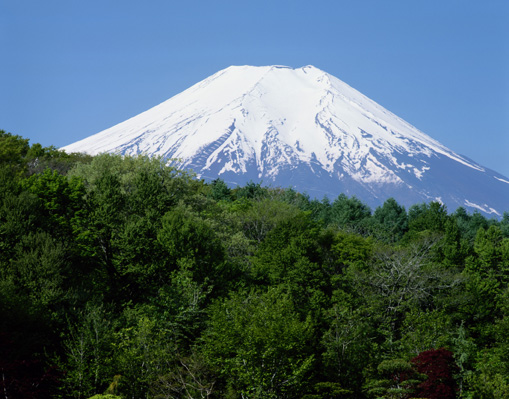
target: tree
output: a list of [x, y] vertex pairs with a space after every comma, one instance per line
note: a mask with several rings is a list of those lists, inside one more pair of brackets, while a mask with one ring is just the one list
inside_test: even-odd
[[[183, 205], [179, 205], [163, 216], [161, 228], [157, 235], [157, 239], [161, 246], [168, 256], [167, 271], [175, 270], [178, 261], [182, 259], [186, 259], [193, 264], [192, 268], [193, 276], [198, 282], [202, 283], [208, 280], [215, 281], [220, 275], [220, 265], [222, 265], [224, 260], [224, 252], [222, 246], [213, 230], [208, 226], [207, 222], [200, 218]], [[154, 277], [165, 279], [163, 275]]]
[[377, 366], [378, 378], [372, 379], [365, 385], [365, 389], [369, 397], [375, 398], [396, 399], [405, 399], [410, 397], [416, 391], [416, 387], [422, 378], [413, 368], [411, 363], [403, 359], [389, 359], [383, 361]]
[[115, 257], [118, 252], [116, 250], [116, 243], [121, 230], [125, 221], [125, 205], [126, 199], [121, 189], [121, 184], [118, 177], [110, 173], [106, 172], [95, 181], [95, 190], [89, 194], [88, 204], [90, 208], [89, 220], [87, 229], [79, 239], [83, 249], [89, 258], [93, 259], [98, 263], [98, 267], [106, 277], [106, 286], [110, 288], [110, 292], [104, 292], [107, 296], [112, 294], [117, 299], [121, 291], [119, 288], [122, 282], [120, 272]]
[[267, 189], [266, 189], [261, 186], [261, 182], [255, 183], [252, 181], [250, 181], [242, 187], [236, 188], [233, 192], [237, 199], [243, 199], [241, 198], [250, 199], [260, 199], [265, 197], [267, 193]]
[[199, 354], [193, 352], [190, 357], [177, 357], [174, 363], [166, 374], [159, 376], [156, 382], [152, 383], [151, 387], [151, 391], [155, 399], [175, 399], [186, 398], [190, 399], [199, 398], [205, 399], [211, 397], [215, 390], [215, 377], [212, 371], [208, 366], [206, 360], [202, 358]]
[[351, 397], [357, 397], [362, 395], [361, 387], [365, 378], [365, 370], [372, 359], [376, 354], [374, 327], [366, 315], [365, 309], [356, 307], [349, 300], [348, 296], [340, 292], [335, 292], [334, 303], [331, 309], [327, 311], [326, 316], [328, 327], [323, 336], [321, 343], [324, 347], [323, 360], [327, 368], [327, 378], [343, 389], [353, 394]]
[[365, 238], [359, 235], [342, 231], [340, 231], [335, 234], [333, 242], [331, 246], [331, 251], [334, 257], [336, 268], [332, 271], [336, 274], [346, 273], [348, 267], [354, 267], [361, 269], [365, 269], [367, 263], [371, 260], [374, 253], [374, 241], [370, 238]]
[[486, 230], [482, 228], [478, 230], [474, 243], [474, 255], [467, 259], [463, 274], [467, 278], [466, 285], [466, 291], [469, 295], [468, 300], [462, 303], [462, 311], [467, 322], [472, 323], [471, 328], [486, 339], [489, 339], [489, 329], [485, 329], [486, 323], [490, 324], [494, 318], [500, 315], [500, 301], [509, 280], [509, 239], [503, 237], [501, 229], [493, 225]]
[[509, 238], [509, 211], [505, 211], [507, 212], [504, 212], [503, 217], [500, 223], [500, 227], [505, 238]]
[[29, 175], [41, 173], [46, 169], [56, 170], [60, 173], [65, 174], [78, 162], [90, 162], [91, 156], [84, 154], [76, 153], [68, 154], [55, 148], [54, 146], [44, 147], [40, 144], [36, 143], [30, 146], [29, 139], [25, 139], [18, 135], [14, 135], [10, 133], [0, 130], [0, 182], [4, 179], [6, 174], [19, 178]]
[[248, 238], [258, 243], [262, 242], [270, 231], [280, 224], [301, 213], [296, 207], [285, 203], [270, 199], [261, 199], [248, 202], [240, 210], [237, 215], [241, 222], [244, 233]]
[[73, 291], [69, 286], [70, 270], [66, 252], [61, 243], [51, 237], [48, 233], [38, 231], [22, 237], [11, 254], [12, 258], [3, 264], [0, 270], [0, 335], [5, 334], [12, 342], [11, 346], [21, 366], [24, 360], [28, 363], [34, 361], [41, 362], [45, 365], [53, 363], [48, 361], [46, 354], [58, 350], [60, 341], [59, 330], [63, 325], [66, 306], [73, 297]]
[[453, 353], [444, 348], [434, 349], [422, 352], [410, 361], [415, 365], [417, 371], [427, 376], [426, 380], [420, 383], [417, 388], [417, 396], [433, 399], [456, 399], [457, 385], [454, 377], [458, 370], [454, 360]]
[[331, 204], [328, 198], [325, 196], [321, 201], [314, 199], [309, 201], [309, 205], [307, 210], [311, 211], [311, 216], [313, 220], [318, 221], [324, 224], [329, 224], [331, 220]]
[[85, 190], [82, 180], [76, 177], [69, 178], [47, 168], [43, 173], [33, 175], [22, 183], [23, 188], [27, 191], [37, 196], [41, 203], [44, 210], [45, 222], [45, 227], [55, 235], [66, 237], [72, 236], [75, 233], [74, 228], [77, 219], [79, 219], [84, 212], [84, 202]]
[[213, 366], [218, 368], [224, 384], [244, 397], [259, 398], [287, 398], [298, 397], [304, 388], [307, 377], [313, 366], [314, 357], [310, 350], [309, 341], [313, 334], [313, 327], [310, 318], [302, 319], [295, 310], [291, 297], [282, 288], [272, 287], [265, 292], [252, 290], [232, 294], [229, 299], [217, 302], [211, 309], [209, 328], [205, 331], [203, 353]]
[[25, 157], [29, 150], [29, 140], [25, 139], [20, 136], [5, 132], [4, 130], [0, 130], [0, 167], [9, 171], [10, 173], [19, 174], [24, 172], [26, 168]]
[[380, 227], [376, 229], [376, 233], [379, 237], [381, 235], [384, 240], [388, 242], [396, 242], [401, 239], [408, 228], [408, 217], [405, 208], [399, 205], [394, 198], [388, 198], [381, 207], [377, 207], [373, 215], [373, 220], [377, 222]]
[[[109, 154], [101, 154], [94, 157], [90, 163], [79, 163], [69, 172], [69, 176], [77, 176], [82, 179], [88, 192], [92, 193], [100, 189], [97, 184], [109, 176], [118, 181], [118, 187], [121, 194], [131, 201], [127, 203], [129, 212], [143, 213], [146, 208], [155, 208], [160, 210], [162, 214], [170, 207], [177, 204], [181, 200], [187, 199], [197, 192], [203, 184], [199, 180], [193, 179], [191, 174], [167, 165], [167, 161], [160, 157], [137, 156], [132, 157]], [[149, 206], [144, 206], [147, 201]]]
[[489, 398], [509, 398], [509, 314], [507, 311], [509, 307], [509, 289], [505, 293], [504, 303], [502, 307], [504, 311], [504, 316], [498, 320], [493, 326], [496, 344], [491, 347], [486, 347], [478, 353], [477, 360], [474, 371], [467, 376], [467, 385], [470, 391], [474, 393], [474, 397]]
[[401, 350], [403, 355], [415, 355], [434, 348], [438, 348], [451, 343], [452, 337], [452, 321], [450, 316], [442, 309], [423, 310], [418, 308], [412, 308], [410, 311], [405, 313], [405, 318], [402, 325], [402, 337], [400, 341]]
[[479, 348], [475, 361], [471, 370], [463, 373], [465, 389], [472, 398], [487, 398], [491, 399], [500, 398], [506, 399], [509, 398], [509, 289], [507, 286], [501, 293], [499, 298], [498, 305], [500, 314], [494, 321], [487, 324], [485, 326], [491, 336], [489, 345]]
[[73, 322], [69, 321], [69, 329], [63, 344], [65, 355], [63, 362], [63, 368], [66, 372], [63, 380], [66, 394], [74, 398], [85, 398], [97, 393], [104, 391], [111, 376], [112, 371], [108, 364], [112, 355], [113, 343], [113, 330], [110, 320], [111, 316], [101, 304], [87, 303], [85, 307], [77, 316], [77, 320]]
[[424, 203], [411, 206], [408, 213], [409, 225], [409, 230], [415, 232], [422, 232], [426, 231], [433, 232], [441, 232], [445, 231], [445, 224], [448, 217], [446, 206], [438, 202], [435, 201], [428, 204]]
[[54, 170], [61, 174], [65, 175], [78, 163], [90, 163], [92, 160], [92, 156], [84, 153], [66, 153], [65, 151], [59, 150], [55, 146], [45, 147], [38, 143], [34, 143], [30, 148], [26, 155], [26, 160], [28, 168], [28, 175], [38, 174], [43, 172], [47, 169]]
[[23, 191], [18, 194], [8, 193], [0, 204], [0, 260], [7, 262], [12, 257], [16, 244], [20, 242], [23, 236], [35, 231], [44, 225], [42, 216], [43, 210], [40, 202], [35, 195]]
[[470, 248], [467, 240], [462, 237], [457, 221], [453, 218], [449, 218], [445, 224], [445, 232], [438, 251], [438, 259], [445, 267], [463, 267]]
[[361, 232], [364, 230], [365, 226], [363, 225], [371, 215], [371, 211], [370, 208], [355, 197], [348, 198], [345, 194], [340, 194], [332, 204], [330, 212], [330, 219], [329, 223], [333, 223], [343, 228], [349, 228]]
[[197, 282], [193, 277], [193, 268], [194, 264], [186, 258], [177, 261], [177, 267], [179, 268], [171, 273], [169, 281], [163, 286], [157, 284], [158, 289], [156, 293], [151, 296], [147, 304], [139, 305], [146, 309], [145, 312], [155, 321], [158, 328], [171, 330], [173, 338], [176, 344], [183, 348], [189, 348], [199, 337], [205, 328], [206, 320], [206, 311], [205, 307], [210, 301], [209, 297], [214, 287], [207, 282], [201, 283]]
[[322, 268], [320, 248], [318, 243], [319, 235], [318, 225], [309, 218], [308, 214], [299, 211], [295, 216], [283, 221], [268, 233], [265, 239], [259, 246], [252, 260], [251, 273], [252, 278], [260, 284], [271, 285], [284, 285], [292, 295], [296, 309], [304, 314], [318, 312], [331, 294], [329, 279], [323, 266]]
[[487, 220], [480, 212], [476, 211], [470, 215], [466, 212], [464, 208], [460, 207], [451, 215], [456, 221], [462, 236], [470, 242], [474, 241], [477, 231], [481, 228], [487, 229], [490, 226]]
[[84, 255], [104, 277], [102, 284], [105, 288], [107, 297], [116, 301], [140, 300], [141, 294], [151, 295], [154, 286], [151, 278], [167, 277], [171, 270], [164, 274], [164, 256], [157, 238], [165, 214], [180, 201], [189, 200], [195, 195], [201, 184], [186, 173], [167, 166], [166, 161], [161, 158], [150, 158], [146, 156], [132, 157], [124, 157], [108, 154], [97, 155], [90, 164], [79, 164], [69, 172], [69, 176], [80, 178], [85, 187], [87, 204], [86, 225], [79, 232], [77, 240]]
[[211, 191], [210, 195], [214, 200], [218, 201], [222, 200], [229, 201], [231, 200], [231, 191], [230, 189], [223, 180], [218, 178], [218, 179], [213, 180], [210, 185], [211, 187]]
[[134, 398], [148, 398], [150, 393], [150, 387], [159, 377], [170, 370], [178, 351], [174, 341], [172, 332], [168, 329], [159, 327], [156, 320], [145, 313], [142, 309], [134, 308], [126, 308], [123, 315], [125, 322], [119, 330], [114, 335], [114, 347], [113, 360], [116, 371], [123, 377], [119, 380], [118, 392], [122, 397], [127, 396]]
[[70, 266], [66, 259], [67, 255], [61, 243], [53, 238], [46, 232], [35, 232], [23, 237], [15, 247], [15, 257], [11, 262], [10, 269], [12, 277], [18, 288], [18, 295], [26, 296], [33, 305], [50, 312], [56, 312], [61, 304], [66, 301], [66, 296], [73, 293], [66, 293], [67, 284], [71, 276]]
[[376, 249], [372, 262], [367, 269], [355, 268], [351, 270], [358, 292], [363, 292], [363, 295], [368, 297], [384, 316], [400, 318], [405, 311], [414, 306], [430, 307], [438, 294], [457, 285], [461, 282], [453, 270], [445, 270], [430, 260], [430, 253], [437, 241], [433, 239], [426, 239], [407, 247], [403, 248], [381, 247]]

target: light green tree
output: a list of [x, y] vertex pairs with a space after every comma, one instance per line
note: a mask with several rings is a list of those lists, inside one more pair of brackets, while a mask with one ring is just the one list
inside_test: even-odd
[[298, 396], [314, 363], [314, 356], [308, 345], [313, 333], [312, 321], [308, 318], [302, 319], [295, 310], [291, 297], [282, 288], [274, 287], [265, 292], [253, 290], [235, 293], [229, 299], [216, 303], [211, 312], [210, 324], [204, 336], [204, 344], [202, 352], [220, 371], [221, 377], [230, 388], [245, 398], [290, 398]]

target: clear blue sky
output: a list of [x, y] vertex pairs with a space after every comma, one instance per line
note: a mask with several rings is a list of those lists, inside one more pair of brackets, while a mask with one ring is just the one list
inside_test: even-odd
[[315, 0], [227, 1], [195, 0], [177, 1], [79, 0], [45, 1], [0, 0], [0, 128], [44, 145], [63, 146], [96, 133], [158, 104], [228, 65], [286, 65], [296, 67], [311, 64], [336, 76], [453, 150], [509, 177], [509, 0], [432, 0], [422, 1], [396, 0]]

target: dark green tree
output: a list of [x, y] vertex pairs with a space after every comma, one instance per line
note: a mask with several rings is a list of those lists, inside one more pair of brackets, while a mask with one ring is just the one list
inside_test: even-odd
[[206, 222], [183, 205], [179, 205], [163, 216], [161, 229], [160, 229], [156, 238], [167, 255], [167, 263], [159, 273], [152, 276], [153, 279], [157, 278], [159, 281], [164, 282], [167, 277], [163, 274], [165, 271], [170, 272], [176, 269], [178, 261], [186, 259], [190, 263], [194, 278], [201, 283], [208, 281], [213, 282], [220, 278], [221, 270], [224, 265], [224, 251], [221, 244], [213, 230]]
[[226, 184], [223, 180], [218, 178], [218, 179], [213, 180], [210, 185], [211, 187], [211, 191], [210, 195], [214, 200], [218, 201], [222, 200], [229, 201], [231, 200], [231, 190]]
[[370, 208], [355, 197], [348, 198], [345, 194], [340, 194], [331, 205], [330, 216], [329, 222], [343, 228], [349, 228], [361, 233], [365, 231], [368, 218], [371, 216], [371, 212]]
[[377, 207], [373, 215], [373, 220], [376, 222], [374, 227], [376, 235], [385, 241], [390, 242], [396, 242], [401, 239], [408, 228], [408, 217], [405, 208], [399, 205], [394, 198], [388, 198], [381, 207]]
[[467, 279], [466, 284], [466, 292], [469, 294], [467, 300], [463, 301], [462, 306], [465, 320], [471, 323], [471, 329], [487, 339], [491, 330], [487, 327], [494, 319], [500, 315], [500, 301], [509, 281], [509, 239], [503, 237], [501, 229], [493, 225], [486, 230], [482, 228], [479, 229], [474, 242], [474, 250], [475, 254], [467, 259], [465, 268], [463, 273]]
[[423, 379], [413, 368], [411, 363], [403, 359], [389, 359], [381, 362], [377, 367], [378, 377], [369, 381], [365, 386], [368, 397], [375, 398], [398, 399], [404, 399], [410, 397], [416, 390], [418, 384]]
[[29, 139], [25, 139], [18, 135], [14, 135], [3, 130], [0, 130], [0, 167], [13, 174], [22, 173], [26, 171], [26, 165], [25, 158], [30, 148]]

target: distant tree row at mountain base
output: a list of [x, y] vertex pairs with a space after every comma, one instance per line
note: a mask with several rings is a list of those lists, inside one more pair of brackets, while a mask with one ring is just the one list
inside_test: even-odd
[[407, 210], [391, 198], [373, 211], [356, 198], [342, 195], [333, 200], [316, 200], [290, 189], [271, 189], [252, 183], [231, 190], [221, 179], [208, 184], [167, 165], [159, 158], [71, 154], [29, 143], [27, 139], [0, 131], [0, 398], [304, 398], [308, 399], [343, 398], [509, 398], [509, 212], [499, 221], [460, 208], [450, 215], [440, 203], [417, 204]]

